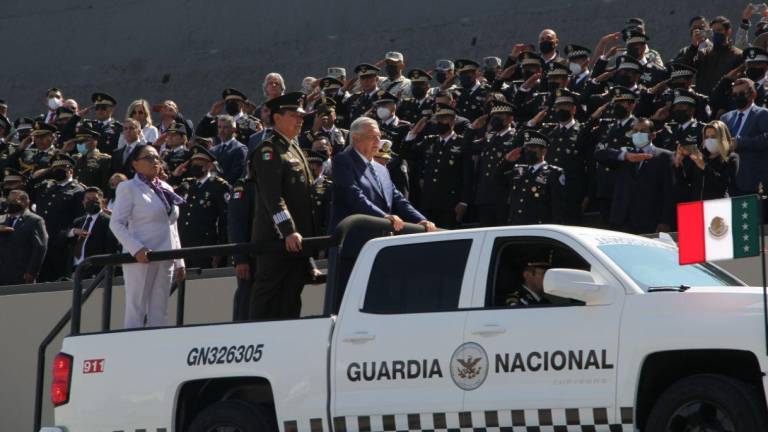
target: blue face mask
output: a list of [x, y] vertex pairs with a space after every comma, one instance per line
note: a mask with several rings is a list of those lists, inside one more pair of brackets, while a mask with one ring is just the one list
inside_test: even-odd
[[712, 37], [712, 41], [715, 46], [722, 46], [726, 44], [727, 40], [725, 34], [717, 32], [714, 32]]
[[77, 145], [76, 145], [78, 153], [82, 154], [82, 155], [86, 154], [88, 150], [85, 143], [77, 143]]

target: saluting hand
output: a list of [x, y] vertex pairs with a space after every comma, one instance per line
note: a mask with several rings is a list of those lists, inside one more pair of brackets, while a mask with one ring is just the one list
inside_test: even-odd
[[508, 152], [505, 156], [505, 160], [509, 162], [513, 162], [519, 160], [522, 153], [522, 147], [518, 147]]

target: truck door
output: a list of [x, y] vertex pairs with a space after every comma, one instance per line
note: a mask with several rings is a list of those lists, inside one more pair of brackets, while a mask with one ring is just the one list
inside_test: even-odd
[[[465, 334], [465, 352], [458, 356], [451, 372], [466, 390], [464, 410], [472, 413], [481, 424], [474, 423], [472, 427], [547, 427], [546, 430], [570, 430], [579, 426], [588, 426], [590, 430], [605, 431], [622, 430], [622, 416], [615, 406], [617, 345], [623, 296], [616, 293], [611, 304], [586, 306], [581, 302], [546, 295], [539, 299], [519, 289], [529, 281], [533, 286], [536, 268], [567, 268], [591, 271], [594, 278], [618, 291], [623, 290], [607, 270], [574, 240], [562, 234], [560, 239], [544, 237], [506, 237], [488, 234], [481, 260], [488, 268], [487, 277], [478, 276], [487, 287], [472, 299], [475, 309], [468, 312]], [[629, 420], [628, 431], [631, 427], [631, 409], [623, 420]]]
[[335, 431], [363, 431], [444, 429], [446, 425], [458, 424], [458, 414], [462, 406], [464, 392], [454, 385], [447, 368], [451, 354], [462, 342], [466, 311], [473, 291], [472, 284], [483, 233], [444, 233], [416, 238], [374, 240], [366, 245], [351, 275], [334, 333], [331, 364], [333, 369], [332, 415]]

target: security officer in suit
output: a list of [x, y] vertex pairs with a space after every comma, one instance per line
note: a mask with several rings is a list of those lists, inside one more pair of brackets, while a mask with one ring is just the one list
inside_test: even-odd
[[496, 177], [508, 194], [509, 215], [507, 221], [511, 225], [520, 225], [550, 223], [562, 223], [564, 214], [564, 187], [566, 183], [566, 177], [563, 169], [557, 166], [548, 164], [545, 160], [549, 143], [547, 136], [532, 130], [527, 130], [522, 133], [523, 139], [523, 147], [514, 149], [505, 155], [505, 159]]
[[431, 116], [434, 106], [434, 99], [428, 95], [430, 88], [429, 84], [432, 79], [431, 75], [421, 69], [412, 69], [406, 75], [410, 79], [411, 85], [411, 97], [401, 98], [397, 111], [398, 117], [410, 123], [415, 123], [427, 113]]
[[109, 185], [109, 179], [112, 174], [111, 169], [111, 156], [103, 153], [98, 150], [98, 145], [99, 133], [82, 125], [77, 130], [75, 137], [77, 149], [77, 153], [72, 157], [75, 161], [75, 176], [80, 183], [89, 186], [97, 187], [101, 190], [106, 190]]
[[327, 154], [316, 151], [309, 151], [307, 158], [308, 164], [313, 176], [312, 185], [312, 200], [319, 227], [319, 232], [323, 233], [328, 232], [330, 216], [331, 204], [332, 182], [331, 178], [323, 173], [324, 165], [328, 158]]
[[479, 69], [479, 64], [473, 60], [463, 59], [459, 59], [454, 62], [459, 78], [458, 96], [456, 100], [456, 110], [458, 114], [467, 118], [471, 121], [473, 121], [485, 113], [485, 104], [490, 89], [489, 85], [481, 83], [479, 79], [480, 74]]
[[91, 99], [96, 119], [94, 126], [94, 130], [100, 134], [98, 147], [101, 152], [111, 155], [117, 149], [120, 136], [123, 128], [121, 123], [115, 120], [112, 116], [114, 110], [117, 103], [116, 99], [107, 93], [98, 92], [92, 94]]
[[242, 143], [246, 143], [251, 135], [261, 130], [261, 121], [254, 116], [244, 113], [243, 110], [247, 97], [243, 92], [233, 88], [227, 88], [222, 91], [222, 100], [218, 101], [212, 106], [211, 110], [198, 124], [194, 135], [205, 137], [217, 137], [217, 117], [222, 109], [229, 115], [233, 117], [236, 123], [236, 136], [238, 141]]
[[420, 209], [424, 211], [426, 217], [435, 222], [437, 226], [444, 228], [453, 228], [462, 222], [472, 198], [474, 187], [474, 163], [470, 146], [462, 136], [456, 134], [453, 130], [457, 112], [449, 105], [440, 104], [435, 113], [437, 135], [429, 135], [420, 140], [417, 137], [428, 120], [424, 117], [408, 135], [403, 151], [407, 151], [410, 158], [423, 160], [423, 181]]
[[588, 48], [578, 45], [572, 44], [566, 46], [565, 52], [568, 62], [569, 69], [572, 75], [567, 88], [575, 93], [582, 94], [590, 76], [590, 71], [589, 64], [592, 51]]
[[165, 144], [165, 148], [161, 155], [163, 161], [168, 167], [169, 172], [173, 172], [182, 164], [190, 159], [190, 153], [187, 147], [187, 138], [185, 124], [174, 122], [166, 130], [167, 138]]
[[[50, 177], [36, 186], [34, 192], [34, 199], [36, 206], [36, 213], [43, 217], [49, 236], [48, 251], [67, 251], [67, 234], [72, 227], [73, 221], [84, 213], [82, 200], [85, 187], [73, 177], [75, 162], [68, 154], [58, 153], [52, 157], [49, 173]], [[42, 282], [54, 281], [71, 275], [71, 257], [65, 253], [49, 253], [46, 258], [38, 280]]]
[[[230, 186], [223, 178], [211, 175], [213, 164], [216, 160], [213, 154], [202, 146], [196, 145], [190, 149], [190, 157], [180, 186], [176, 189], [179, 194], [185, 197], [185, 203], [180, 206], [178, 223], [180, 240], [182, 247], [207, 246], [227, 243], [227, 204], [230, 198]], [[215, 257], [211, 259], [207, 257], [191, 257], [186, 260], [187, 267], [204, 268], [217, 267], [223, 264], [223, 257]]]
[[258, 201], [252, 241], [264, 243], [283, 242], [289, 255], [259, 255], [256, 259], [255, 284], [252, 292], [250, 315], [252, 319], [298, 318], [301, 310], [301, 292], [313, 271], [309, 258], [294, 255], [301, 250], [302, 238], [314, 236], [319, 232], [312, 202], [311, 172], [304, 155], [299, 147], [297, 139], [302, 127], [304, 111], [304, 94], [295, 91], [266, 101], [274, 127], [272, 133], [254, 149], [251, 155], [250, 164], [251, 175], [256, 182]]
[[31, 283], [35, 282], [40, 271], [47, 250], [48, 238], [44, 221], [41, 217], [29, 210], [30, 198], [26, 192], [19, 190], [13, 190], [8, 197], [8, 213], [0, 216], [0, 285]]
[[[93, 255], [110, 254], [116, 253], [119, 249], [118, 243], [109, 227], [110, 215], [103, 211], [103, 192], [97, 187], [87, 187], [83, 194], [83, 206], [86, 213], [74, 220], [72, 226], [67, 235], [70, 245], [73, 266], [77, 266], [86, 258]], [[92, 277], [100, 272], [101, 268], [92, 266], [83, 270], [81, 274], [83, 278]]]
[[713, 113], [718, 113], [722, 114], [735, 108], [731, 99], [733, 82], [739, 77], [744, 76], [750, 79], [754, 82], [757, 93], [754, 103], [760, 107], [765, 107], [768, 102], [768, 92], [766, 88], [768, 84], [768, 51], [758, 47], [750, 47], [743, 50], [742, 55], [744, 61], [743, 70], [743, 74], [737, 69], [730, 72], [722, 77], [713, 89], [712, 93], [711, 105]]
[[[235, 182], [227, 210], [227, 230], [229, 243], [247, 243], [251, 242], [257, 202], [255, 181], [249, 175], [239, 179]], [[233, 321], [245, 321], [249, 319], [250, 299], [253, 282], [253, 273], [256, 267], [254, 257], [247, 254], [238, 254], [233, 256], [237, 281], [237, 288], [234, 296], [233, 307]]]
[[375, 112], [375, 116], [379, 123], [382, 139], [391, 141], [392, 145], [393, 158], [387, 166], [393, 182], [399, 191], [407, 198], [409, 197], [411, 183], [409, 177], [409, 171], [407, 162], [399, 156], [404, 141], [413, 124], [402, 120], [396, 115], [398, 99], [395, 95], [382, 90], [378, 94], [373, 106]]
[[654, 126], [659, 130], [655, 141], [659, 147], [675, 152], [679, 146], [694, 146], [698, 150], [702, 149], [703, 134], [702, 134], [705, 123], [699, 122], [695, 116], [698, 100], [695, 93], [687, 90], [679, 89], [674, 91], [674, 97], [671, 107], [671, 120], [661, 127], [657, 124]]
[[26, 138], [22, 142], [14, 153], [10, 155], [7, 161], [7, 165], [16, 169], [23, 175], [32, 179], [32, 183], [35, 184], [41, 181], [49, 166], [53, 157], [58, 151], [54, 145], [56, 138], [57, 128], [53, 125], [40, 121], [36, 121], [33, 126], [31, 134]]
[[356, 66], [354, 70], [357, 75], [360, 86], [360, 91], [354, 93], [347, 98], [344, 102], [344, 108], [349, 114], [347, 121], [342, 127], [347, 127], [357, 118], [369, 112], [373, 106], [373, 103], [377, 98], [379, 90], [378, 83], [378, 76], [379, 68], [370, 64], [364, 63]]

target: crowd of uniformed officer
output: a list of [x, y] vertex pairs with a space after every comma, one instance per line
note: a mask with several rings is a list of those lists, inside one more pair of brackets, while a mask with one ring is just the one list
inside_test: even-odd
[[[737, 194], [761, 193], [768, 166], [753, 163], [739, 170], [740, 160], [764, 158], [768, 137], [753, 133], [763, 143], [742, 151], [738, 145], [749, 132], [742, 123], [717, 124], [724, 112], [747, 109], [744, 95], [759, 108], [767, 103], [768, 37], [761, 37], [768, 25], [760, 25], [752, 46], [744, 46], [751, 23], [746, 17], [737, 26], [721, 16], [711, 20], [696, 16], [691, 22], [690, 43], [668, 63], [650, 46], [651, 32], [640, 18], [629, 18], [622, 31], [603, 36], [593, 49], [577, 44], [562, 45], [553, 29], [540, 32], [537, 45], [514, 44], [508, 56], [473, 59], [442, 59], [421, 68], [409, 68], [401, 52], [387, 52], [380, 61], [357, 64], [348, 77], [346, 67], [331, 66], [324, 77], [303, 82], [302, 94], [289, 92], [279, 74], [270, 74], [264, 82], [265, 103], [256, 103], [242, 91], [227, 87], [196, 126], [170, 100], [163, 103], [155, 142], [164, 164], [164, 177], [185, 199], [178, 222], [182, 247], [289, 237], [300, 220], [314, 234], [329, 232], [328, 215], [332, 200], [330, 182], [333, 156], [350, 146], [349, 126], [357, 117], [368, 116], [378, 121], [384, 143], [376, 160], [386, 164], [395, 185], [424, 214], [442, 228], [549, 223], [604, 226], [636, 233], [675, 229], [674, 206], [677, 202]], [[45, 282], [72, 276], [71, 231], [88, 232], [72, 223], [86, 213], [81, 197], [88, 186], [103, 190], [102, 211], [108, 216], [107, 202], [114, 194], [113, 174], [133, 175], [127, 162], [134, 145], [147, 142], [152, 122], [117, 117], [118, 101], [106, 92], [95, 92], [84, 109], [57, 88], [48, 89], [45, 114], [8, 120], [13, 107], [0, 100], [0, 173], [5, 195], [13, 188], [29, 192], [33, 211], [43, 217], [48, 233], [48, 253], [36, 279]], [[191, 267], [218, 267], [234, 261], [244, 297], [254, 277], [279, 287], [292, 283], [276, 272], [268, 272], [249, 256], [192, 260]], [[739, 58], [734, 67], [712, 78], [718, 55]], [[302, 116], [296, 136], [285, 135], [288, 111]], [[290, 193], [263, 174], [286, 176]], [[745, 176], [751, 188], [734, 188], [736, 176]], [[712, 82], [706, 89], [696, 85], [699, 73]], [[236, 314], [246, 318], [248, 306]], [[269, 299], [269, 289], [257, 294]]]

